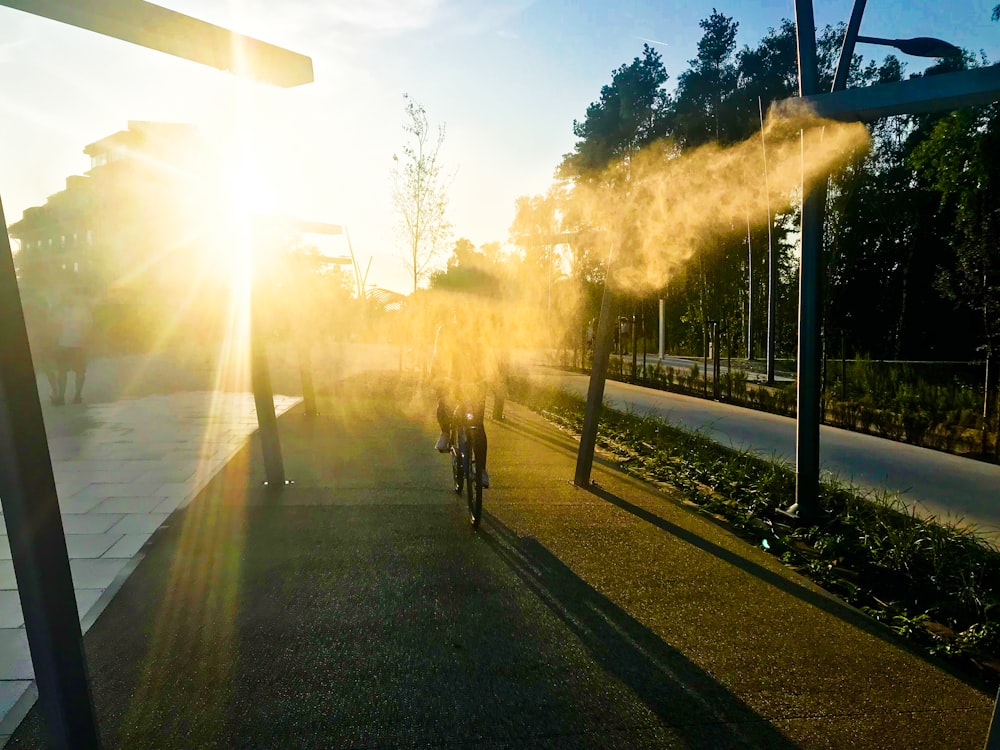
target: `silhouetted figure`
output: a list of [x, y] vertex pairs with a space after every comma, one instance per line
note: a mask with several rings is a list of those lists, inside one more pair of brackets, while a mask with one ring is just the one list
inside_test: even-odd
[[464, 327], [458, 315], [453, 313], [448, 321], [441, 325], [436, 332], [430, 375], [438, 400], [436, 414], [441, 433], [435, 445], [437, 451], [444, 453], [449, 451], [449, 436], [456, 419], [456, 411], [463, 406], [471, 410], [476, 429], [474, 450], [477, 462], [482, 466], [482, 488], [489, 488], [490, 484], [486, 461], [488, 444], [484, 422], [486, 394], [494, 367], [488, 359], [488, 353], [483, 345], [478, 326], [466, 323]]
[[58, 394], [54, 400], [55, 404], [63, 404], [65, 400], [68, 374], [71, 370], [74, 374], [74, 391], [73, 403], [80, 403], [86, 375], [87, 346], [92, 320], [89, 304], [77, 294], [70, 298], [68, 305], [64, 308], [61, 328], [55, 351], [55, 358], [58, 374]]

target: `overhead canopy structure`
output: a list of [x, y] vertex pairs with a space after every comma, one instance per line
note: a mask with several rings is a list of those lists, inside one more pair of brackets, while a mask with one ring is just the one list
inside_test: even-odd
[[271, 44], [142, 0], [0, 0], [0, 5], [58, 21], [259, 81], [282, 87], [291, 87], [313, 82], [313, 71], [311, 58]]

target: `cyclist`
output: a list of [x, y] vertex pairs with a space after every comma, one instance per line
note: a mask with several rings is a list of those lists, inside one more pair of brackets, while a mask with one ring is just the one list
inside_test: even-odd
[[449, 321], [440, 325], [437, 329], [430, 371], [438, 401], [436, 414], [441, 433], [435, 445], [436, 450], [442, 453], [448, 453], [450, 434], [456, 410], [464, 404], [472, 410], [475, 440], [473, 447], [475, 458], [482, 468], [482, 488], [489, 488], [490, 484], [486, 461], [488, 444], [484, 423], [486, 393], [491, 367], [477, 330], [462, 331], [460, 326], [457, 313], [453, 313]]

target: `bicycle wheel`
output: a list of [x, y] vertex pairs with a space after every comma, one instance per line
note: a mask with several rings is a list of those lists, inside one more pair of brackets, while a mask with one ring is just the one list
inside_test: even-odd
[[[481, 515], [482, 505], [482, 470], [480, 460], [470, 460], [469, 471], [466, 480], [466, 493], [471, 523], [474, 529], [478, 527]], [[471, 437], [467, 441], [469, 456], [473, 458], [474, 450], [473, 441]]]
[[474, 491], [469, 492], [470, 500], [470, 511], [471, 521], [473, 528], [478, 528], [482, 513], [482, 495], [483, 491], [482, 480], [482, 470], [480, 462], [476, 461], [473, 466], [473, 470], [469, 479], [469, 485], [474, 486]]
[[463, 456], [460, 447], [457, 433], [452, 431], [450, 452], [454, 485], [454, 489], [457, 494], [461, 494], [463, 487], [465, 473]]
[[474, 459], [472, 441], [466, 430], [465, 449], [465, 486], [467, 505], [471, 515], [474, 499]]

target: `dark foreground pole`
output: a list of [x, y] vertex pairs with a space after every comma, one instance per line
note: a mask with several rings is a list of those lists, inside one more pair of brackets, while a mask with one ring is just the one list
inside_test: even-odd
[[9, 537], [12, 558], [41, 707], [52, 747], [69, 750], [100, 748], [100, 741], [89, 686], [83, 641], [51, 461], [5, 219], [0, 204], [0, 225], [3, 237], [0, 247], [0, 497]]
[[589, 486], [600, 416], [603, 402], [607, 368], [613, 343], [616, 320], [615, 306], [616, 300], [614, 291], [606, 284], [604, 292], [595, 344], [593, 362], [583, 426], [574, 479], [574, 485], [581, 487]]
[[991, 722], [984, 750], [1000, 750], [1000, 689], [998, 691]]

